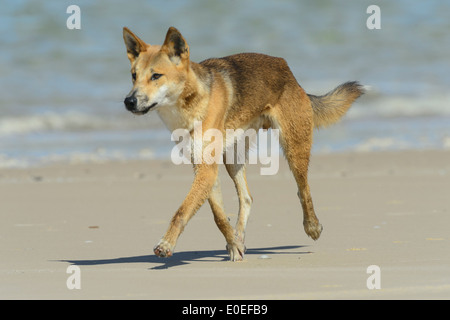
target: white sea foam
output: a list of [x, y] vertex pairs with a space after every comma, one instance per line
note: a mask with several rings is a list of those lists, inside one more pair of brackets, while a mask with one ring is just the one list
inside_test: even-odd
[[125, 152], [122, 150], [108, 150], [100, 148], [91, 152], [77, 151], [62, 153], [49, 153], [41, 156], [31, 157], [11, 157], [4, 154], [0, 154], [0, 168], [22, 168], [59, 163], [77, 164], [90, 163], [105, 163], [111, 161], [123, 161], [131, 159], [140, 160], [150, 160], [156, 158], [154, 151], [149, 148], [144, 148], [131, 153], [132, 152]]
[[105, 122], [101, 119], [92, 117], [92, 116], [75, 112], [70, 112], [63, 114], [53, 113], [48, 113], [32, 115], [27, 115], [12, 117], [6, 117], [0, 118], [0, 136], [5, 136], [30, 133], [34, 132], [51, 131], [55, 131], [78, 130], [105, 126]]
[[29, 166], [30, 164], [28, 160], [19, 158], [13, 158], [3, 154], [0, 154], [0, 168], [24, 168]]
[[346, 116], [350, 119], [354, 119], [376, 117], [390, 118], [405, 117], [443, 116], [450, 116], [450, 95], [446, 94], [432, 95], [413, 95], [409, 96], [399, 95], [385, 95], [378, 92], [369, 91], [352, 106]]
[[382, 137], [384, 138], [373, 137], [366, 140], [354, 146], [354, 151], [361, 152], [365, 152], [382, 151], [395, 149], [396, 150], [400, 150], [410, 148], [411, 144], [404, 140], [392, 137]]
[[75, 111], [69, 111], [64, 113], [48, 112], [37, 114], [32, 114], [12, 116], [0, 117], [0, 137], [5, 136], [11, 136], [45, 132], [76, 132], [97, 131], [120, 130], [137, 130], [155, 127], [155, 121], [145, 121], [145, 119], [132, 118], [124, 111], [122, 116], [110, 114], [92, 114]]

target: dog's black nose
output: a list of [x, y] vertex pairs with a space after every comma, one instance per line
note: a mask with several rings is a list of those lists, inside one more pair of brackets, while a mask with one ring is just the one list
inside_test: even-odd
[[125, 98], [124, 103], [126, 107], [127, 110], [132, 111], [136, 109], [137, 103], [137, 98], [133, 96], [130, 96]]

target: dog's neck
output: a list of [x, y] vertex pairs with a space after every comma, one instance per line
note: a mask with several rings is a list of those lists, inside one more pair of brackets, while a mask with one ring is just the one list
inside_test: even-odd
[[190, 62], [189, 71], [188, 69], [187, 78], [185, 84], [184, 89], [178, 100], [179, 107], [185, 109], [191, 109], [195, 107], [203, 99], [208, 96], [209, 87], [208, 83], [205, 83], [205, 72], [204, 68], [200, 65], [196, 63]]
[[158, 109], [158, 114], [167, 127], [171, 131], [181, 128], [190, 130], [195, 120], [202, 121], [206, 112], [206, 108], [208, 104], [208, 100], [210, 87], [209, 83], [210, 83], [208, 72], [199, 64], [191, 62], [188, 70], [184, 88], [177, 101], [174, 105], [168, 105]]

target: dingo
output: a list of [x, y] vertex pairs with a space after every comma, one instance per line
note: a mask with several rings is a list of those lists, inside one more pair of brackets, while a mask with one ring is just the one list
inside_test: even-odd
[[[200, 63], [190, 61], [189, 45], [179, 31], [173, 27], [169, 28], [162, 46], [147, 44], [125, 27], [122, 32], [131, 66], [133, 88], [124, 100], [127, 111], [141, 115], [155, 109], [169, 130], [186, 129], [193, 135], [194, 122], [201, 121], [203, 132], [211, 128], [219, 129], [224, 135], [227, 129], [263, 129], [273, 128], [279, 130], [279, 140], [298, 187], [298, 194], [303, 210], [303, 223], [306, 234], [316, 241], [319, 237], [323, 228], [315, 214], [308, 184], [307, 175], [314, 127], [322, 127], [338, 121], [357, 98], [363, 94], [362, 86], [355, 82], [344, 83], [323, 96], [308, 95], [297, 82], [284, 59], [255, 53], [242, 53], [220, 58], [208, 59]], [[246, 222], [249, 216], [252, 199], [247, 184], [244, 164], [226, 160], [224, 151], [224, 161], [227, 171], [235, 185], [239, 200], [239, 213], [235, 229], [231, 226], [223, 209], [217, 162], [193, 164], [195, 176], [191, 189], [172, 219], [166, 233], [154, 248], [154, 253], [160, 257], [172, 256], [178, 238], [188, 222], [206, 200], [210, 203], [216, 224], [226, 239], [226, 247], [232, 261], [243, 260], [245, 248], [244, 243]]]

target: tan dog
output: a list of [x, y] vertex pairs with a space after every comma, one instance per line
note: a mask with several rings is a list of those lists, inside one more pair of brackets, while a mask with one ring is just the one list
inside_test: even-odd
[[[162, 46], [148, 45], [126, 28], [122, 29], [131, 69], [133, 87], [124, 102], [127, 109], [135, 114], [143, 114], [155, 109], [170, 131], [180, 128], [187, 129], [192, 135], [195, 121], [201, 121], [203, 132], [212, 127], [223, 132], [227, 129], [271, 128], [279, 130], [280, 143], [298, 186], [298, 192], [304, 215], [303, 223], [306, 234], [316, 241], [323, 230], [314, 211], [307, 176], [314, 127], [326, 126], [339, 120], [353, 103], [363, 92], [362, 86], [355, 82], [344, 83], [325, 95], [321, 96], [308, 95], [297, 82], [284, 59], [253, 53], [245, 53], [219, 58], [209, 59], [197, 64], [191, 61], [188, 44], [178, 30], [172, 27], [168, 31]], [[195, 176], [191, 189], [175, 214], [165, 235], [154, 248], [154, 253], [160, 257], [172, 256], [178, 238], [188, 222], [204, 202], [208, 200], [218, 227], [226, 239], [228, 252], [232, 261], [242, 260], [244, 255], [244, 233], [252, 202], [245, 175], [245, 164], [224, 163], [227, 171], [234, 182], [239, 199], [239, 214], [235, 230], [231, 226], [223, 209], [217, 163], [202, 163], [194, 165]]]

